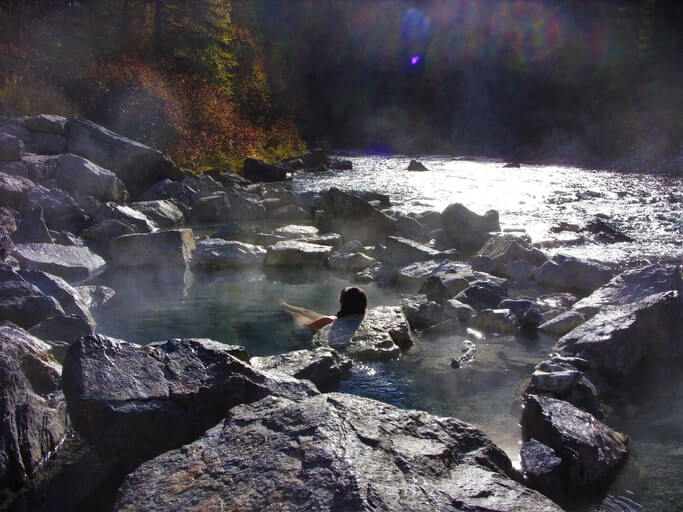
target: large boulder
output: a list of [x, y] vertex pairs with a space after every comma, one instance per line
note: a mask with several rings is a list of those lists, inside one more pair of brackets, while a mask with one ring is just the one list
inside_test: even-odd
[[108, 202], [101, 205], [91, 223], [88, 230], [106, 221], [113, 220], [120, 221], [134, 229], [134, 233], [148, 233], [154, 231], [155, 225], [147, 215], [138, 209], [132, 207], [111, 202]]
[[332, 252], [332, 247], [328, 246], [315, 244], [298, 240], [284, 240], [268, 247], [265, 261], [266, 265], [275, 266], [309, 265], [316, 266], [323, 266]]
[[177, 229], [159, 232], [125, 235], [112, 239], [109, 247], [112, 264], [120, 266], [144, 266], [148, 265], [157, 266], [165, 265], [186, 266], [191, 262], [192, 253], [196, 247], [192, 229]]
[[0, 131], [0, 161], [19, 161], [24, 148], [23, 142], [18, 138], [12, 135]]
[[408, 171], [413, 171], [422, 172], [430, 170], [422, 163], [416, 160], [412, 159], [411, 159], [407, 168]]
[[65, 404], [61, 388], [61, 367], [51, 355], [50, 346], [13, 325], [0, 325], [0, 413], [2, 417], [0, 424], [0, 489], [16, 489], [26, 482], [59, 445], [64, 437], [67, 421]]
[[41, 155], [55, 155], [65, 153], [67, 144], [66, 138], [63, 136], [58, 134], [38, 132], [32, 132], [32, 150]]
[[34, 182], [28, 178], [21, 176], [13, 175], [0, 172], [0, 202], [4, 205], [16, 207], [22, 204], [27, 196], [36, 186]]
[[38, 270], [59, 276], [70, 282], [87, 280], [100, 273], [104, 268], [106, 263], [102, 258], [85, 247], [38, 243], [17, 244], [13, 254], [24, 268]]
[[613, 270], [609, 267], [601, 263], [558, 255], [551, 261], [546, 261], [537, 271], [534, 278], [537, 283], [561, 290], [575, 290], [587, 292], [591, 292], [606, 283], [612, 278]]
[[59, 135], [64, 135], [66, 132], [66, 126], [68, 119], [62, 116], [46, 114], [39, 114], [23, 121], [24, 126], [31, 132], [47, 133]]
[[364, 315], [353, 315], [336, 319], [334, 322], [316, 332], [313, 338], [313, 344], [317, 346], [330, 347], [341, 351], [353, 359], [364, 360], [382, 360], [397, 357], [400, 353], [401, 348], [406, 349], [413, 345], [414, 341], [413, 333], [400, 307], [381, 306], [369, 309]]
[[77, 192], [84, 195], [90, 195], [101, 201], [126, 201], [128, 197], [128, 192], [123, 182], [112, 172], [79, 156], [72, 154], [64, 154], [59, 157], [57, 166], [54, 173], [54, 177], [60, 187], [72, 194]]
[[16, 231], [13, 233], [12, 238], [15, 243], [53, 243], [54, 241], [45, 222], [42, 208], [37, 204], [29, 203], [24, 206], [15, 218], [18, 222]]
[[375, 259], [360, 252], [354, 252], [350, 253], [336, 253], [329, 257], [327, 264], [333, 270], [357, 272], [372, 266], [376, 263]]
[[449, 240], [450, 244], [457, 249], [469, 252], [473, 252], [481, 248], [490, 237], [490, 233], [500, 231], [499, 217], [497, 211], [493, 210], [488, 211], [483, 215], [479, 215], [473, 212], [460, 203], [455, 203], [448, 206], [441, 214], [441, 224]]
[[131, 468], [143, 461], [192, 441], [223, 418], [229, 409], [235, 405], [252, 402], [273, 394], [299, 399], [318, 393], [311, 384], [284, 376], [260, 372], [232, 356], [225, 345], [207, 340], [173, 340], [141, 346], [96, 335], [84, 338], [71, 346], [64, 363], [63, 386], [69, 413], [75, 427], [103, 457], [114, 459], [124, 467]]
[[257, 182], [267, 182], [282, 181], [286, 179], [287, 172], [285, 168], [273, 165], [267, 164], [265, 162], [251, 158], [247, 158], [244, 162], [242, 175], [247, 179]]
[[195, 443], [165, 454], [143, 465], [128, 477], [120, 489], [114, 511], [214, 509], [249, 511], [274, 510], [293, 510], [310, 512], [375, 510], [380, 511], [435, 511], [471, 510], [540, 512], [561, 511], [551, 500], [513, 481], [510, 460], [478, 429], [452, 418], [442, 418], [418, 411], [405, 411], [374, 400], [334, 392], [297, 402], [284, 398], [270, 397], [253, 404], [232, 408], [224, 421], [208, 431]]
[[559, 336], [562, 336], [568, 333], [586, 321], [586, 318], [579, 312], [570, 310], [562, 313], [539, 325], [537, 330], [547, 333]]
[[357, 239], [365, 243], [374, 243], [385, 236], [393, 233], [395, 221], [390, 217], [371, 205], [365, 200], [352, 194], [342, 191], [336, 188], [331, 188], [325, 196], [323, 203], [323, 213], [318, 220], [318, 226], [321, 230], [339, 233], [347, 240]]
[[611, 429], [588, 413], [577, 408], [567, 402], [544, 396], [528, 395], [523, 411], [521, 423], [525, 439], [534, 439], [553, 449], [562, 462], [561, 467], [564, 481], [570, 490], [604, 483], [614, 476], [628, 455], [628, 437]]
[[132, 203], [128, 206], [140, 212], [161, 228], [166, 228], [175, 227], [183, 223], [184, 219], [184, 214], [173, 201], [167, 200], [153, 200], [149, 201], [143, 201]]
[[22, 156], [21, 163], [26, 169], [28, 177], [37, 183], [41, 183], [54, 177], [55, 170], [59, 164], [59, 156], [51, 155], [40, 155], [31, 153], [27, 153]]
[[620, 382], [630, 378], [638, 365], [646, 359], [668, 359], [680, 357], [683, 353], [683, 317], [680, 291], [673, 290], [653, 294], [630, 304], [605, 308], [599, 313], [561, 338], [557, 346], [563, 351], [594, 361], [597, 366], [598, 377], [606, 377], [610, 380]]
[[218, 267], [235, 267], [261, 265], [264, 263], [266, 256], [266, 250], [260, 246], [250, 244], [237, 241], [229, 241], [211, 238], [196, 242], [196, 249], [193, 255], [193, 263], [205, 267], [213, 268]]
[[497, 308], [500, 303], [508, 297], [507, 293], [504, 288], [494, 282], [486, 281], [474, 281], [465, 289], [456, 295], [456, 299], [473, 307], [480, 310]]
[[66, 125], [67, 137], [67, 148], [69, 152], [83, 157], [101, 166], [111, 170], [123, 181], [133, 197], [142, 192], [149, 186], [162, 179], [180, 180], [184, 177], [182, 171], [167, 157], [160, 152], [142, 144], [124, 137], [86, 120], [73, 118], [69, 120]]
[[36, 286], [28, 282], [6, 265], [0, 263], [0, 321], [9, 321], [22, 327], [28, 328], [41, 322], [46, 319], [59, 315], [64, 315], [64, 311], [56, 299], [45, 294]]
[[681, 271], [679, 265], [653, 264], [621, 273], [586, 297], [575, 303], [571, 308], [589, 318], [605, 308], [633, 303], [650, 295], [671, 290], [677, 290], [683, 294], [683, 286], [681, 282]]
[[333, 349], [325, 347], [319, 347], [309, 350], [299, 350], [273, 356], [253, 357], [249, 362], [257, 370], [281, 372], [294, 378], [309, 380], [314, 383], [319, 390], [325, 392], [337, 390], [341, 381], [349, 377], [351, 372], [352, 362]]
[[188, 183], [175, 181], [166, 178], [158, 181], [145, 190], [142, 194], [138, 195], [136, 199], [139, 201], [147, 201], [172, 199], [186, 206], [191, 206], [194, 197], [197, 192], [196, 189], [192, 188]]

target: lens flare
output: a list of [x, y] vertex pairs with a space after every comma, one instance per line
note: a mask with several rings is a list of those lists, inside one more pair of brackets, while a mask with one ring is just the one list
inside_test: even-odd
[[421, 60], [421, 56], [419, 55], [415, 55], [411, 57], [410, 62], [412, 66], [416, 66]]

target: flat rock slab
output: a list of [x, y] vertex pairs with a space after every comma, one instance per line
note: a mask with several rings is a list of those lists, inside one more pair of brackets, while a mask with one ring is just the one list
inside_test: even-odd
[[236, 241], [228, 241], [220, 239], [207, 239], [198, 241], [196, 245], [196, 250], [193, 255], [193, 262], [201, 266], [213, 268], [220, 267], [236, 267], [260, 265], [264, 263], [266, 255], [266, 250], [260, 246]]
[[568, 489], [598, 484], [606, 481], [613, 477], [628, 456], [628, 437], [613, 430], [588, 413], [579, 409], [567, 402], [543, 396], [529, 395], [524, 408], [521, 421], [524, 437], [535, 439], [553, 449], [562, 461], [562, 469]]
[[313, 338], [314, 345], [331, 347], [341, 351], [353, 359], [364, 360], [382, 360], [397, 357], [400, 353], [401, 348], [408, 349], [414, 342], [414, 337], [409, 325], [400, 307], [381, 306], [369, 309], [364, 315], [356, 315], [340, 318], [316, 332]]
[[591, 292], [606, 283], [612, 278], [613, 270], [609, 267], [600, 263], [573, 258], [565, 257], [556, 257], [554, 261], [547, 261], [539, 268], [534, 277], [535, 280], [540, 284], [563, 290], [578, 290], [587, 292]]
[[405, 264], [414, 262], [434, 259], [439, 256], [440, 252], [432, 248], [407, 238], [396, 236], [387, 236], [385, 240], [386, 250], [382, 255], [383, 261], [390, 263], [401, 264]]
[[151, 265], [156, 266], [167, 265], [186, 266], [191, 261], [192, 253], [196, 247], [192, 229], [178, 229], [160, 232], [125, 235], [112, 239], [110, 243], [110, 253], [113, 265], [126, 266], [134, 266]]
[[91, 278], [100, 273], [104, 268], [106, 263], [102, 258], [85, 247], [42, 243], [31, 243], [29, 244], [16, 244], [13, 254], [24, 268], [38, 270], [59, 276], [70, 282], [81, 281]]
[[279, 265], [301, 265], [324, 266], [333, 249], [331, 246], [320, 245], [296, 240], [285, 240], [268, 247], [265, 261], [266, 265], [278, 266]]
[[3, 324], [0, 328], [0, 412], [2, 419], [0, 426], [0, 489], [16, 489], [26, 482], [39, 466], [56, 448], [64, 437], [66, 426], [66, 408], [61, 388], [61, 367], [53, 357], [50, 346], [21, 329]]
[[612, 279], [608, 283], [594, 291], [591, 295], [582, 299], [573, 305], [572, 309], [590, 317], [606, 307], [619, 306], [635, 302], [653, 294], [673, 290], [683, 291], [680, 267], [673, 265], [654, 264], [628, 271], [618, 275]]
[[299, 350], [273, 356], [259, 357], [254, 357], [249, 361], [252, 366], [260, 370], [281, 372], [294, 378], [311, 380], [318, 389], [325, 392], [337, 390], [341, 381], [349, 377], [352, 366], [352, 362], [333, 349], [324, 347], [319, 347], [311, 350]]
[[272, 375], [258, 371], [230, 354], [230, 347], [209, 340], [179, 339], [142, 346], [96, 335], [79, 340], [69, 348], [64, 365], [63, 382], [69, 413], [75, 427], [104, 457], [113, 458], [126, 467], [132, 467], [163, 452], [194, 440], [223, 417], [230, 408], [238, 404], [256, 401], [270, 394], [277, 394], [299, 399], [318, 393], [311, 384], [281, 375]]
[[141, 466], [127, 478], [120, 490], [114, 510], [127, 512], [147, 510], [238, 510], [242, 511], [283, 510], [304, 512], [347, 511], [449, 511], [460, 510], [546, 512], [562, 510], [546, 498], [510, 479], [510, 462], [502, 451], [496, 447], [476, 428], [452, 418], [441, 418], [417, 411], [406, 411], [365, 398], [333, 393], [295, 402], [282, 398], [268, 398], [251, 405], [233, 408], [224, 421], [208, 431], [197, 442], [165, 454]]
[[63, 315], [64, 311], [55, 298], [45, 294], [36, 286], [26, 281], [13, 271], [3, 265], [0, 271], [0, 319], [14, 323], [24, 328], [28, 328], [54, 316]]
[[634, 303], [606, 308], [589, 320], [562, 337], [557, 345], [562, 351], [595, 361], [599, 375], [618, 381], [629, 377], [634, 369], [646, 358], [655, 359], [666, 359], [680, 357], [683, 353], [683, 344], [681, 336], [683, 329], [683, 317], [680, 292], [676, 291], [670, 291], [650, 295]]
[[148, 201], [141, 201], [130, 204], [130, 207], [140, 212], [155, 223], [158, 226], [162, 228], [168, 228], [180, 225], [184, 220], [184, 214], [172, 201], [166, 200], [152, 200]]

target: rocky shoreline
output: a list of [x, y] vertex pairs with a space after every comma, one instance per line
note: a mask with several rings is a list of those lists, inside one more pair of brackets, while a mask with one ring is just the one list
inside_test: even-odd
[[[502, 233], [496, 210], [479, 215], [461, 204], [418, 215], [397, 215], [388, 208], [392, 199], [381, 194], [332, 188], [320, 193], [294, 193], [281, 183], [291, 172], [350, 171], [350, 162], [332, 160], [319, 151], [277, 166], [247, 160], [244, 177], [230, 174], [197, 177], [179, 168], [163, 154], [84, 120], [42, 115], [23, 119], [0, 119], [0, 376], [3, 416], [0, 441], [0, 507], [11, 508], [16, 495], [38, 478], [46, 460], [59, 458], [63, 440], [73, 428], [109, 466], [110, 478], [123, 482], [112, 510], [264, 510], [559, 510], [575, 493], [603, 488], [618, 472], [628, 455], [628, 437], [604, 424], [603, 404], [612, 402], [635, 379], [642, 365], [683, 357], [680, 267], [656, 264], [619, 273], [601, 263], [545, 253], [525, 237]], [[363, 318], [342, 318], [314, 335], [309, 349], [268, 357], [251, 357], [244, 348], [196, 338], [169, 339], [142, 346], [100, 335], [91, 311], [109, 301], [117, 290], [96, 283], [99, 275], [113, 268], [169, 274], [183, 283], [196, 269], [272, 267], [289, 271], [326, 267], [351, 282], [389, 285], [409, 294], [400, 304], [370, 308]], [[469, 327], [486, 333], [543, 332], [558, 339], [556, 352], [537, 365], [523, 394], [521, 471], [480, 430], [454, 419], [400, 409], [368, 399], [334, 392], [355, 362], [395, 359], [431, 333], [455, 333]], [[513, 295], [517, 285], [531, 283], [558, 297], [552, 309], [531, 297]], [[476, 345], [451, 361], [454, 372], [476, 357]], [[608, 244], [616, 235], [596, 227], [595, 239]], [[196, 229], [212, 230], [211, 236], [195, 236]], [[253, 228], [263, 221], [274, 229]]]

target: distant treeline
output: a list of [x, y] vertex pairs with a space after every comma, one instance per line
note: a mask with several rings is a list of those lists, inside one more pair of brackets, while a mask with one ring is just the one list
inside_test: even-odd
[[214, 164], [251, 154], [277, 159], [302, 149], [299, 133], [311, 144], [326, 142], [334, 147], [407, 152], [434, 152], [478, 154], [525, 160], [569, 161], [581, 165], [639, 167], [657, 166], [659, 162], [680, 162], [683, 94], [681, 29], [677, 21], [683, 18], [683, 2], [676, 0], [413, 0], [293, 0], [225, 1], [98, 0], [75, 2], [41, 0], [18, 2], [4, 1], [1, 32], [0, 102], [16, 111], [74, 111], [171, 152], [176, 158], [196, 166]]

